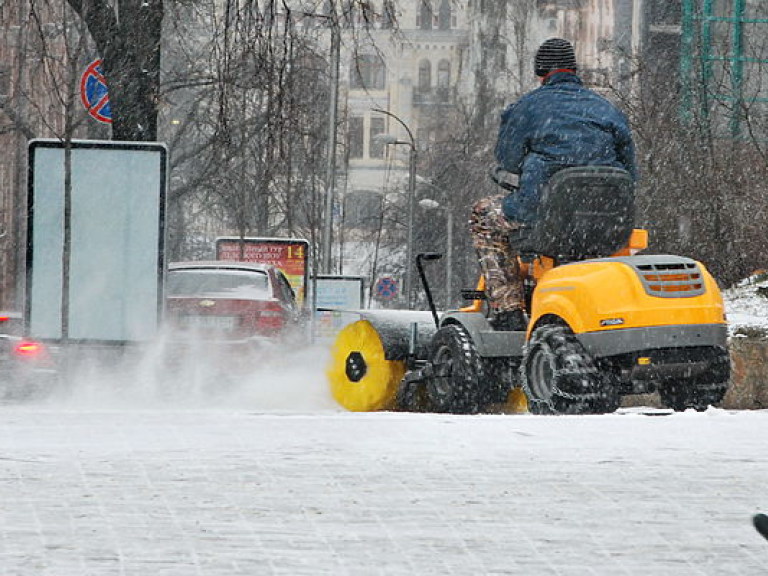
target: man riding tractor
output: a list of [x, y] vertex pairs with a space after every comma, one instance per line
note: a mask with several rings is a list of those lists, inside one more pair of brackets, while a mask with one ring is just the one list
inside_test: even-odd
[[556, 172], [573, 166], [606, 166], [626, 170], [634, 182], [636, 178], [634, 146], [628, 122], [624, 114], [605, 98], [584, 87], [578, 75], [574, 49], [569, 41], [556, 38], [545, 41], [537, 50], [534, 67], [542, 85], [521, 98], [503, 112], [495, 153], [500, 168], [519, 177], [519, 189], [504, 196], [497, 195], [482, 199], [473, 206], [470, 222], [470, 229], [485, 282], [485, 292], [489, 303], [491, 324], [498, 330], [525, 330], [527, 325], [524, 288], [516, 250], [510, 243], [510, 235], [536, 221], [542, 189]]
[[[360, 319], [341, 330], [335, 343], [329, 376], [334, 397], [349, 410], [401, 409], [461, 413], [484, 412], [502, 404], [544, 414], [593, 414], [614, 412], [625, 395], [658, 393], [662, 404], [675, 410], [704, 409], [721, 401], [728, 386], [730, 370], [724, 305], [716, 282], [700, 261], [669, 254], [639, 255], [647, 246], [647, 231], [634, 229], [634, 193], [636, 174], [632, 137], [625, 116], [605, 99], [583, 87], [577, 75], [573, 48], [566, 40], [547, 40], [536, 53], [536, 71], [543, 85], [522, 98], [503, 113], [496, 152], [500, 168], [491, 176], [509, 194], [480, 200], [474, 207], [470, 224], [484, 278], [477, 289], [463, 292], [472, 305], [437, 314], [422, 267], [422, 260], [436, 260], [438, 254], [420, 254], [416, 259], [432, 315], [414, 311], [359, 311]], [[519, 187], [499, 176], [508, 172], [518, 175]]]

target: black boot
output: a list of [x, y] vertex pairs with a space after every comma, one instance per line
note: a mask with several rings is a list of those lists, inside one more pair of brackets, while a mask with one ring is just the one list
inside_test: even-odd
[[528, 323], [528, 318], [523, 310], [517, 309], [518, 310], [504, 311], [499, 311], [494, 314], [490, 321], [495, 330], [508, 331], [526, 331]]

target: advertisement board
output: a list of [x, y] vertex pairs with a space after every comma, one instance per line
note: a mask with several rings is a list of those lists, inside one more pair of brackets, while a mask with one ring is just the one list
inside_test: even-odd
[[317, 309], [315, 313], [315, 338], [332, 339], [344, 326], [359, 319], [359, 315], [353, 312], [364, 307], [365, 286], [363, 277], [359, 276], [329, 275], [322, 275], [315, 278], [315, 284], [317, 293], [316, 300]]
[[316, 277], [317, 295], [317, 308], [329, 308], [347, 310], [355, 310], [363, 308], [364, 294], [364, 279], [360, 276], [328, 275], [320, 275]]
[[72, 141], [67, 149], [60, 140], [34, 140], [29, 143], [25, 322], [27, 336], [38, 339], [115, 343], [150, 340], [156, 336], [161, 316], [163, 266], [165, 195], [167, 151], [163, 144], [107, 141]]
[[300, 239], [266, 238], [248, 237], [221, 237], [216, 239], [216, 258], [222, 260], [265, 263], [274, 265], [283, 271], [296, 294], [298, 305], [303, 306], [306, 298], [308, 278], [309, 254], [309, 241]]

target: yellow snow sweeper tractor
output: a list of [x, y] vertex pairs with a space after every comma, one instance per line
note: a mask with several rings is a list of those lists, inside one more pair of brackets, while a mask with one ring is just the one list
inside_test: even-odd
[[[631, 178], [624, 170], [602, 167], [575, 167], [556, 172], [543, 193], [537, 222], [512, 237], [525, 275], [529, 322], [526, 331], [497, 331], [488, 320], [482, 279], [476, 290], [463, 292], [473, 305], [437, 314], [424, 273], [422, 262], [439, 258], [440, 254], [418, 254], [416, 262], [431, 312], [361, 310], [359, 320], [343, 328], [335, 340], [327, 373], [332, 394], [342, 406], [355, 412], [388, 409], [461, 413], [485, 412], [505, 404], [537, 414], [609, 413], [617, 409], [623, 395], [658, 392], [662, 403], [673, 410], [704, 409], [721, 401], [729, 384], [730, 368], [724, 307], [718, 286], [701, 262], [675, 255], [637, 255], [647, 244], [647, 232], [634, 228], [634, 190]], [[502, 177], [495, 181], [509, 190]]]

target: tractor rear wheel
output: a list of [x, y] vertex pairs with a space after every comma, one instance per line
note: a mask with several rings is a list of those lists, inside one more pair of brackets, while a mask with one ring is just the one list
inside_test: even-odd
[[572, 332], [566, 325], [542, 325], [534, 331], [524, 353], [521, 369], [522, 387], [528, 399], [529, 411], [535, 414], [572, 414], [613, 412], [617, 406], [617, 399], [612, 380], [598, 370], [593, 360]]
[[449, 325], [441, 328], [435, 333], [431, 345], [430, 360], [434, 374], [426, 380], [426, 393], [429, 409], [436, 412], [461, 413], [476, 413], [485, 409], [489, 402], [486, 388], [487, 382], [484, 374], [483, 363], [474, 343], [466, 330], [458, 325]]
[[717, 405], [722, 401], [727, 391], [730, 375], [730, 359], [727, 351], [718, 348], [716, 357], [706, 375], [688, 380], [680, 380], [667, 383], [659, 389], [660, 398], [663, 405], [676, 411], [683, 411], [689, 408], [693, 408], [697, 411], [704, 411], [711, 405]]
[[727, 383], [702, 385], [696, 385], [686, 382], [678, 382], [669, 383], [659, 390], [660, 399], [663, 405], [676, 411], [684, 411], [689, 408], [693, 408], [697, 411], [705, 411], [709, 406], [718, 404], [722, 401], [727, 389]]

